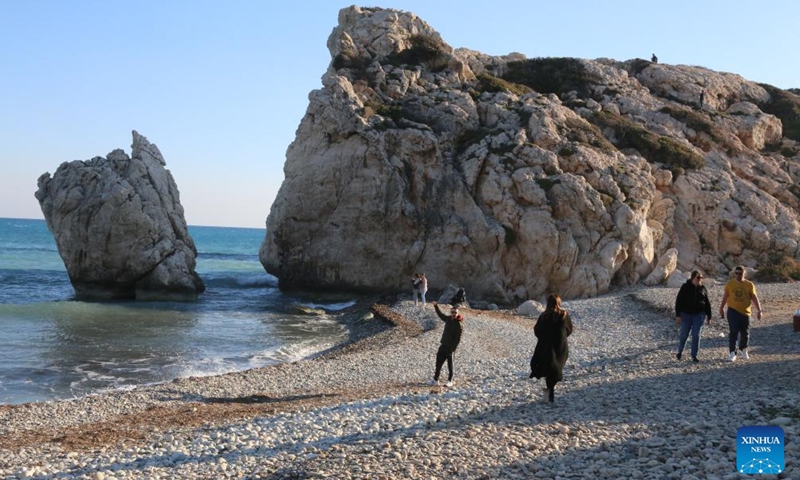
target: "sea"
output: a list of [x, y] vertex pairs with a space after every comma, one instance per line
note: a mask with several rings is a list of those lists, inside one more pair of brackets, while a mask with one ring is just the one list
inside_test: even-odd
[[207, 287], [196, 302], [77, 301], [53, 236], [43, 220], [0, 218], [0, 405], [75, 398], [95, 393], [163, 382], [183, 377], [214, 375], [299, 360], [317, 354], [348, 340], [348, 330], [342, 314], [356, 304], [358, 299], [307, 293], [289, 295], [278, 289], [278, 279], [266, 272], [257, 256], [266, 233], [265, 229], [188, 226], [198, 252], [196, 270]]

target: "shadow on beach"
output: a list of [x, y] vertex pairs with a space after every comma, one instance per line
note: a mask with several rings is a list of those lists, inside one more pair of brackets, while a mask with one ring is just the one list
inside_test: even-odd
[[[763, 424], [776, 416], [800, 419], [800, 408], [788, 402], [789, 393], [796, 395], [800, 386], [772, 381], [776, 375], [788, 380], [800, 374], [800, 365], [795, 361], [726, 363], [720, 359], [718, 368], [697, 371], [684, 364], [675, 373], [631, 380], [603, 383], [601, 379], [582, 388], [565, 387], [558, 390], [556, 404], [542, 402], [541, 382], [529, 382], [529, 395], [519, 394], [508, 406], [472, 411], [435, 421], [423, 420], [409, 427], [342, 435], [326, 435], [315, 441], [278, 443], [269, 448], [259, 447], [242, 450], [229, 450], [222, 442], [217, 452], [202, 456], [192, 456], [191, 461], [199, 463], [218, 463], [220, 458], [233, 462], [239, 456], [272, 457], [286, 451], [314, 450], [324, 452], [337, 445], [353, 449], [356, 455], [383, 455], [382, 447], [415, 438], [437, 435], [467, 445], [479, 434], [485, 444], [487, 431], [497, 432], [497, 443], [508, 443], [507, 434], [534, 434], [541, 442], [526, 446], [528, 459], [493, 467], [482, 472], [472, 472], [464, 478], [498, 478], [522, 471], [533, 473], [544, 467], [585, 462], [587, 457], [604, 458], [604, 470], [597, 470], [597, 476], [614, 475], [617, 467], [636, 465], [637, 459], [656, 460], [663, 465], [665, 477], [680, 466], [666, 463], [666, 458], [649, 458], [651, 447], [662, 451], [665, 444], [679, 437], [682, 441], [674, 443], [675, 452], [693, 456], [699, 448], [709, 448], [724, 452], [736, 452], [736, 431], [741, 426]], [[300, 456], [264, 478], [305, 478], [317, 471], [312, 462], [316, 455]], [[392, 400], [378, 398], [360, 402], [356, 408], [392, 408], [399, 403], [428, 402], [429, 395], [408, 394]], [[293, 400], [253, 396], [241, 398], [205, 398], [209, 403], [264, 403]], [[552, 452], [546, 438], [565, 435], [573, 438], [573, 448]], [[717, 394], [723, 390], [731, 390], [748, 399], [753, 405], [731, 404]], [[620, 423], [628, 424], [631, 435], [620, 441], [611, 440]], [[138, 471], [142, 465], [138, 461], [113, 465], [116, 471]], [[147, 457], [150, 462], [176, 462], [175, 454]], [[428, 457], [425, 451], [411, 451], [404, 462]], [[735, 472], [735, 463], [731, 458], [728, 465], [718, 465], [720, 471]], [[340, 405], [325, 407], [332, 416]], [[691, 417], [687, 416], [687, 401], [692, 403]], [[568, 411], [571, 421], [567, 424], [561, 420]], [[464, 473], [453, 463], [453, 474]], [[214, 427], [205, 432], [213, 436]], [[710, 427], [706, 421], [710, 419], [715, 425]]]

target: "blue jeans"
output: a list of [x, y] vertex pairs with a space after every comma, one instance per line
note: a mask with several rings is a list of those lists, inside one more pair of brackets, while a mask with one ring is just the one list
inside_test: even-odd
[[729, 352], [736, 352], [736, 348], [737, 336], [739, 340], [739, 351], [748, 348], [750, 324], [750, 317], [729, 307], [727, 310], [727, 318], [729, 326]]
[[421, 303], [424, 304], [426, 303], [426, 294], [427, 290], [414, 290], [414, 299], [415, 305], [418, 301], [418, 297]]
[[700, 337], [701, 329], [704, 323], [705, 313], [689, 314], [690, 313], [681, 312], [681, 321], [679, 337], [678, 353], [682, 353], [690, 331], [692, 335], [691, 355], [693, 358], [697, 357], [700, 341]]

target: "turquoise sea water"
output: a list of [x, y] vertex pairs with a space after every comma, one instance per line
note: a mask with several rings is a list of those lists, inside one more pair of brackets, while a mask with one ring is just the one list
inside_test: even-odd
[[[85, 302], [73, 300], [74, 292], [53, 238], [44, 220], [0, 219], [0, 403], [16, 403], [76, 397], [99, 391], [165, 381], [180, 377], [217, 374], [295, 360], [323, 350], [345, 340], [348, 332], [339, 320], [342, 311], [353, 305], [355, 301], [284, 295], [277, 287], [277, 279], [265, 272], [258, 259], [258, 251], [265, 234], [263, 229], [189, 226], [189, 230], [198, 250], [197, 270], [208, 289], [197, 302]], [[326, 315], [308, 316], [295, 313], [294, 305], [311, 305], [325, 309]]]

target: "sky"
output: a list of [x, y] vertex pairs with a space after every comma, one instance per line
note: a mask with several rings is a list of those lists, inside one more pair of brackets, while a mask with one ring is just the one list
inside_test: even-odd
[[[282, 181], [286, 151], [307, 108], [309, 92], [318, 88], [331, 59], [326, 40], [337, 23], [339, 10], [352, 4], [332, 1], [198, 0], [139, 0], [135, 2], [100, 0], [5, 0], [0, 3], [0, 217], [43, 219], [35, 193], [40, 174], [53, 173], [62, 162], [104, 156], [118, 147], [130, 154], [132, 129], [158, 146], [177, 184], [188, 225], [263, 228]], [[365, 5], [411, 11], [427, 22], [454, 48], [464, 47], [497, 56], [519, 51], [529, 57], [611, 58], [621, 60], [658, 56], [660, 63], [694, 65], [731, 73], [781, 88], [800, 88], [800, 59], [797, 54], [800, 1], [703, 0], [660, 2], [586, 0], [396, 1]]]

